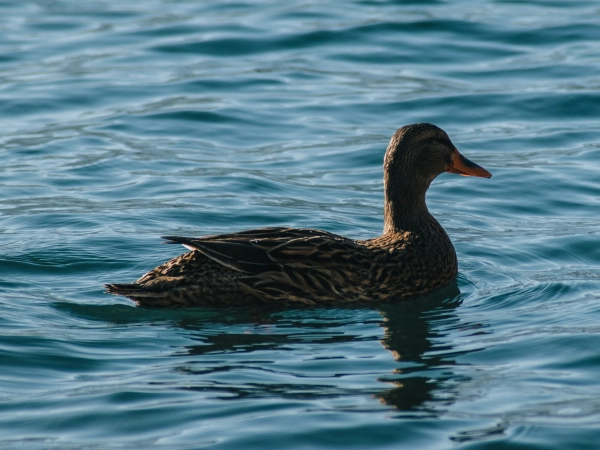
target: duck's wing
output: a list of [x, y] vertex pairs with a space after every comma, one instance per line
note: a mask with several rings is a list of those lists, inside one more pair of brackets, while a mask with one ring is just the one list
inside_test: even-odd
[[305, 268], [317, 266], [323, 267], [347, 263], [358, 254], [363, 253], [365, 249], [355, 241], [325, 231], [310, 229], [282, 228], [264, 228], [236, 233], [194, 238], [175, 236], [162, 236], [169, 243], [180, 243], [189, 249], [199, 251], [214, 261], [234, 270], [251, 274], [257, 274], [295, 268]]
[[217, 263], [240, 273], [238, 281], [246, 287], [248, 293], [263, 301], [270, 302], [294, 302], [312, 305], [318, 302], [337, 301], [346, 301], [360, 297], [364, 283], [368, 282], [371, 260], [370, 250], [359, 242], [323, 231], [310, 229], [270, 228], [202, 238], [188, 238], [176, 236], [164, 236], [169, 242], [180, 243], [190, 249], [198, 251]]

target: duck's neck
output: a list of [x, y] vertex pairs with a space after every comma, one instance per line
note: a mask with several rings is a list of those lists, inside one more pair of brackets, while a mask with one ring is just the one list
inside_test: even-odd
[[385, 184], [384, 225], [384, 234], [408, 231], [416, 231], [437, 222], [429, 212], [425, 202], [425, 198], [426, 186], [420, 186], [408, 185], [401, 180], [394, 180], [386, 179]]

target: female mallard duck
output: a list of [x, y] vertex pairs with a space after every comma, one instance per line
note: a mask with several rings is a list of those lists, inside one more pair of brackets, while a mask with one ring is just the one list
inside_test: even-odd
[[106, 284], [108, 293], [128, 296], [139, 305], [148, 307], [231, 306], [257, 302], [279, 304], [320, 304], [370, 302], [415, 297], [429, 293], [451, 283], [457, 275], [457, 260], [454, 248], [446, 232], [426, 208], [425, 195], [430, 183], [443, 172], [490, 178], [492, 174], [461, 155], [443, 130], [434, 125], [424, 123], [405, 126], [397, 130], [388, 145], [384, 160], [384, 184], [385, 194], [383, 235], [369, 240], [355, 240], [318, 230], [275, 227], [197, 238], [165, 236], [169, 243], [180, 243], [191, 251], [175, 258], [149, 272], [132, 284]]

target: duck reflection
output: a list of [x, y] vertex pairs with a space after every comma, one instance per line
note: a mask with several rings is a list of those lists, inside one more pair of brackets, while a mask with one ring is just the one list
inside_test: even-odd
[[[391, 387], [375, 389], [370, 386], [360, 391], [360, 395], [367, 393], [379, 399], [382, 404], [403, 411], [427, 410], [426, 403], [441, 397], [444, 402], [451, 401], [447, 385], [447, 380], [459, 378], [451, 369], [455, 363], [450, 355], [456, 355], [445, 339], [444, 326], [459, 321], [455, 311], [461, 302], [458, 287], [454, 284], [432, 296], [414, 301], [403, 301], [386, 305], [379, 305], [374, 309], [312, 309], [289, 311], [240, 310], [213, 318], [210, 323], [203, 319], [186, 317], [179, 320], [178, 327], [190, 330], [199, 343], [186, 346], [183, 353], [188, 356], [198, 356], [197, 365], [187, 362], [183, 372], [200, 376], [212, 376], [208, 386], [202, 382], [198, 389], [226, 392], [228, 398], [262, 397], [275, 395], [298, 396], [305, 398], [320, 398], [333, 396], [357, 395], [356, 387], [349, 390], [341, 380], [352, 377], [356, 373], [332, 373], [322, 370], [316, 376], [313, 368], [303, 373], [304, 367], [320, 360], [330, 365], [334, 359], [344, 360], [347, 355], [335, 355], [319, 349], [323, 344], [333, 346], [355, 346], [366, 340], [366, 336], [351, 333], [357, 313], [378, 311], [380, 318], [373, 317], [370, 323], [380, 325], [384, 330], [382, 339], [380, 332], [371, 337], [371, 341], [378, 339], [398, 363], [398, 368], [384, 375], [374, 372], [374, 379]], [[229, 384], [221, 382], [216, 373], [249, 370], [260, 372], [264, 379], [250, 383]], [[352, 368], [360, 367], [360, 376], [370, 371], [368, 356], [361, 356], [365, 361], [357, 361]], [[280, 368], [281, 358], [295, 361], [284, 370]], [[296, 356], [290, 356], [286, 351], [302, 353], [304, 359], [298, 362]], [[251, 358], [243, 354], [258, 353]], [[345, 367], [342, 362], [336, 368]]]
[[[446, 369], [442, 375], [423, 375], [428, 371], [454, 365], [454, 361], [443, 356], [436, 356], [431, 353], [442, 348], [435, 348], [434, 340], [443, 338], [444, 333], [432, 327], [432, 322], [443, 320], [448, 321], [457, 320], [455, 310], [460, 304], [460, 291], [454, 282], [447, 288], [421, 300], [396, 303], [379, 309], [383, 317], [382, 326], [385, 330], [382, 345], [405, 367], [396, 369], [393, 375], [380, 379], [380, 381], [391, 383], [393, 388], [381, 392], [378, 396], [381, 402], [402, 411], [414, 410], [434, 398], [433, 394], [445, 380], [454, 375]], [[451, 348], [446, 345], [442, 354], [452, 353]]]

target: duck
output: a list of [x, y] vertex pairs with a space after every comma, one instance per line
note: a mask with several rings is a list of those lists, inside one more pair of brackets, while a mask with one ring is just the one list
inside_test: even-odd
[[160, 308], [195, 307], [233, 307], [254, 304], [267, 304], [287, 306], [312, 306], [387, 302], [424, 296], [449, 285], [456, 279], [458, 271], [457, 255], [449, 236], [428, 210], [425, 199], [427, 190], [434, 179], [445, 172], [467, 176], [490, 178], [492, 173], [463, 156], [454, 145], [445, 131], [431, 123], [418, 123], [400, 127], [393, 135], [385, 152], [383, 167], [384, 201], [382, 235], [370, 239], [356, 240], [318, 229], [279, 227], [271, 227], [200, 237], [162, 236], [166, 243], [179, 244], [190, 250], [149, 271], [131, 284], [104, 284], [108, 293], [127, 297], [141, 307]]

